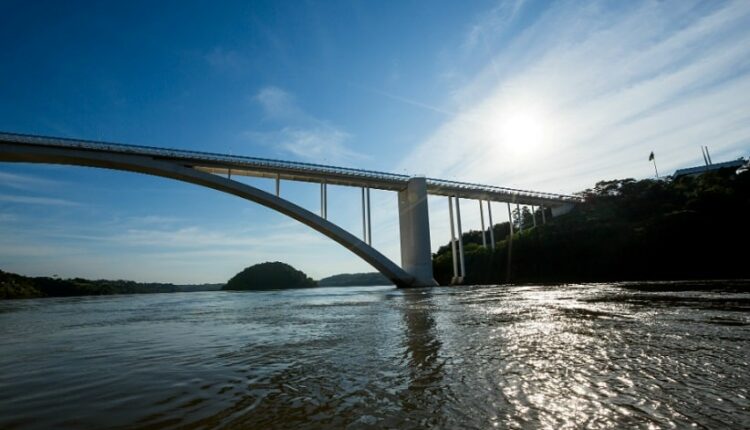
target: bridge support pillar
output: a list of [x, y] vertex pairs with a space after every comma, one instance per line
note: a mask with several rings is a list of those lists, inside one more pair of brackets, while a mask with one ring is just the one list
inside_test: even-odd
[[493, 225], [491, 206], [491, 201], [487, 199], [487, 208], [488, 214], [489, 228], [491, 247], [491, 248], [494, 252], [495, 249], [494, 225], [494, 223]]
[[477, 202], [479, 202], [480, 216], [481, 223], [482, 241], [482, 246], [486, 248], [487, 246], [486, 232], [484, 220], [484, 212], [482, 200], [481, 199]]
[[415, 277], [414, 286], [432, 286], [437, 285], [433, 277], [427, 193], [426, 178], [422, 177], [409, 178], [406, 189], [398, 192], [399, 223], [400, 233], [402, 267], [406, 272]]

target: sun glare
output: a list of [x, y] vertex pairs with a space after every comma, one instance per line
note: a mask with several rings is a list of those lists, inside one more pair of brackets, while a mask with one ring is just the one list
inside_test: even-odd
[[546, 135], [546, 125], [544, 117], [538, 113], [531, 111], [522, 111], [510, 115], [503, 121], [499, 136], [502, 140], [504, 146], [513, 154], [519, 157], [527, 157], [536, 155], [543, 149]]

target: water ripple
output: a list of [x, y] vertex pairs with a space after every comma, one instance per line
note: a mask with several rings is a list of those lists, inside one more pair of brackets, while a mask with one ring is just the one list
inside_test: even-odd
[[275, 428], [685, 428], [750, 428], [750, 295], [747, 283], [726, 284], [680, 283], [438, 288], [403, 291], [387, 288], [329, 288], [253, 293], [214, 292], [137, 296], [0, 301], [0, 428], [138, 428], [142, 429]]

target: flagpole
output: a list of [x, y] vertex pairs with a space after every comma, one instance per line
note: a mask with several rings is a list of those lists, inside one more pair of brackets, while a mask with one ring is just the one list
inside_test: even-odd
[[651, 154], [650, 152], [649, 161], [653, 161], [654, 166], [657, 180], [659, 177], [658, 170], [656, 165], [654, 152], [652, 150]]

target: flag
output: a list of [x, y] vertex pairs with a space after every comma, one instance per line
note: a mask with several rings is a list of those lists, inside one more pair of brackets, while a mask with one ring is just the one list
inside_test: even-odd
[[654, 156], [653, 150], [650, 154], [649, 159], [649, 161], [653, 161], [655, 157]]

